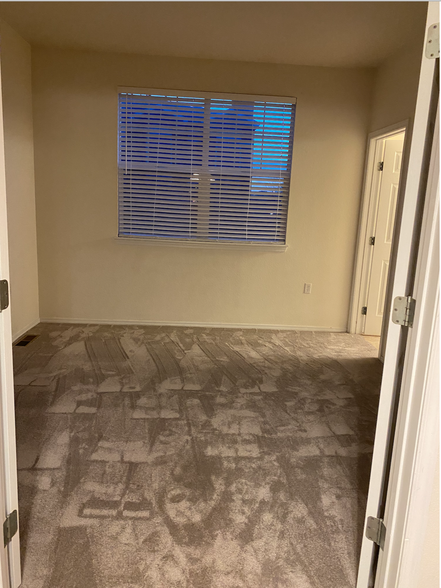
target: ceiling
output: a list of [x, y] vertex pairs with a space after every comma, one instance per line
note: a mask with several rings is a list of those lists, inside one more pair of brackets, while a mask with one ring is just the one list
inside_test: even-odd
[[227, 60], [322, 66], [351, 67], [374, 67], [404, 46], [421, 37], [424, 28], [427, 3], [402, 1], [386, 2], [129, 2], [104, 2], [0, 2], [0, 17], [7, 21], [17, 32], [33, 45], [85, 50]]

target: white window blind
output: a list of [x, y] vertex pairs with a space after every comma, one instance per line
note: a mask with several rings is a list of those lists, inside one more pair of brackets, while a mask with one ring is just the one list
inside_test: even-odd
[[118, 166], [119, 170], [119, 236], [124, 237], [246, 243], [285, 244], [292, 151], [295, 105], [294, 101], [240, 98], [172, 95], [157, 91], [150, 93], [120, 92], [119, 99]]

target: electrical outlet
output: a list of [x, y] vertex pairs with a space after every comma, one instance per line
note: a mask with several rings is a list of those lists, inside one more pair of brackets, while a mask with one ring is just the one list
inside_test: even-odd
[[305, 283], [304, 286], [304, 291], [303, 289], [304, 294], [311, 294], [312, 288], [312, 284], [310, 283]]

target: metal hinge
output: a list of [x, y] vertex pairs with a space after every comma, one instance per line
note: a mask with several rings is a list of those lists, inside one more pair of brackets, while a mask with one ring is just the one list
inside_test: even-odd
[[384, 546], [386, 534], [386, 528], [384, 524], [383, 520], [375, 517], [368, 517], [367, 521], [365, 534], [367, 538], [375, 543], [380, 546], [380, 548], [384, 550]]
[[9, 290], [8, 281], [6, 280], [1, 280], [0, 283], [0, 312], [8, 308], [9, 304]]
[[439, 23], [437, 23], [428, 28], [427, 39], [425, 51], [425, 56], [430, 59], [437, 59], [440, 55], [439, 32]]
[[375, 244], [375, 236], [371, 236], [373, 237], [370, 237], [369, 241], [370, 245], [374, 246]]
[[361, 310], [361, 314], [363, 315], [367, 315], [367, 306], [363, 306]]
[[393, 304], [392, 321], [396, 324], [401, 325], [407, 327], [412, 327], [414, 319], [416, 302], [410, 295], [406, 297], [396, 297]]
[[379, 170], [377, 171], [383, 171], [384, 163], [385, 162], [379, 162], [378, 165], [377, 169]]
[[3, 527], [4, 539], [4, 546], [6, 547], [11, 541], [14, 536], [17, 532], [18, 528], [18, 514], [16, 509], [5, 519]]

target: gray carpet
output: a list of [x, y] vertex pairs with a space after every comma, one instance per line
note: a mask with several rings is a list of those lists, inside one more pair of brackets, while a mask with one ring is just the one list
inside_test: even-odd
[[305, 332], [42, 324], [31, 331], [40, 335], [26, 347], [14, 347], [23, 581], [23, 588], [354, 588], [362, 530], [382, 366], [372, 345], [354, 335]]

